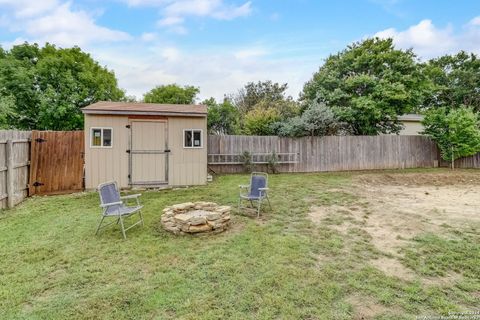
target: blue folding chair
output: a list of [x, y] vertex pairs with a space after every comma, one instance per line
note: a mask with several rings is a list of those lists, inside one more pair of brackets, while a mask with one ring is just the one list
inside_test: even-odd
[[254, 206], [253, 201], [257, 201], [257, 216], [259, 216], [261, 208], [262, 202], [266, 199], [271, 210], [272, 208], [269, 200], [268, 193], [269, 190], [268, 185], [268, 174], [261, 172], [252, 172], [249, 185], [239, 185], [240, 191], [238, 205], [239, 212], [242, 208], [242, 200], [248, 200], [253, 208]]
[[[102, 217], [95, 234], [97, 235], [100, 229], [115, 223], [115, 221], [102, 226], [102, 224], [105, 218], [110, 217], [116, 218], [116, 224], [120, 223], [122, 234], [125, 240], [126, 238], [126, 231], [139, 224], [144, 224], [141, 209], [143, 208], [138, 199], [141, 194], [136, 194], [125, 196], [120, 196], [119, 190], [116, 182], [108, 182], [99, 185], [98, 190], [101, 202], [100, 206], [103, 210]], [[136, 213], [139, 213], [140, 220], [126, 229], [124, 225], [124, 219], [131, 216]], [[137, 203], [133, 206], [126, 206], [123, 200], [128, 200], [131, 199], [135, 199]]]

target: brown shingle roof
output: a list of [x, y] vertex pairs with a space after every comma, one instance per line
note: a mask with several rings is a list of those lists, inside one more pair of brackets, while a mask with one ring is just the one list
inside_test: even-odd
[[82, 112], [86, 114], [112, 114], [135, 115], [159, 115], [182, 116], [206, 116], [207, 112], [207, 107], [204, 105], [194, 105], [172, 104], [137, 103], [135, 102], [116, 102], [100, 101], [83, 108]]

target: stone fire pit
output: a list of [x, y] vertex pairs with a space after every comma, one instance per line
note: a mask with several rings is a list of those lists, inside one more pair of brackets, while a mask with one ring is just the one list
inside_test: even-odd
[[187, 203], [177, 204], [164, 209], [161, 219], [161, 222], [164, 229], [175, 234], [184, 234], [188, 233], [192, 234], [203, 233], [217, 233], [222, 232], [228, 228], [230, 221], [230, 216], [231, 206], [220, 206], [212, 202], [189, 202]]

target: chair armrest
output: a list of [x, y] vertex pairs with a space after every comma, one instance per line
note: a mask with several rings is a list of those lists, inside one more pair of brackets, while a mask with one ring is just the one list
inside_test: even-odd
[[239, 185], [239, 188], [243, 189], [247, 189], [251, 186], [247, 185]]
[[117, 202], [110, 203], [100, 204], [100, 207], [104, 208], [107, 207], [117, 205], [123, 204], [123, 202], [121, 201]]
[[139, 197], [140, 196], [142, 195], [140, 194], [135, 194], [131, 195], [121, 196], [120, 199], [135, 199]]
[[265, 188], [258, 188], [258, 190], [263, 191], [267, 191], [270, 189], [267, 187]]

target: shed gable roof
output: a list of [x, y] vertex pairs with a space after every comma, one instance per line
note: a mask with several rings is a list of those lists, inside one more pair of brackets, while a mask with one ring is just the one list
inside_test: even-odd
[[82, 111], [84, 114], [125, 115], [154, 115], [177, 116], [190, 116], [205, 117], [207, 113], [207, 107], [203, 105], [166, 104], [145, 103], [129, 102], [120, 102], [100, 101], [83, 108]]

